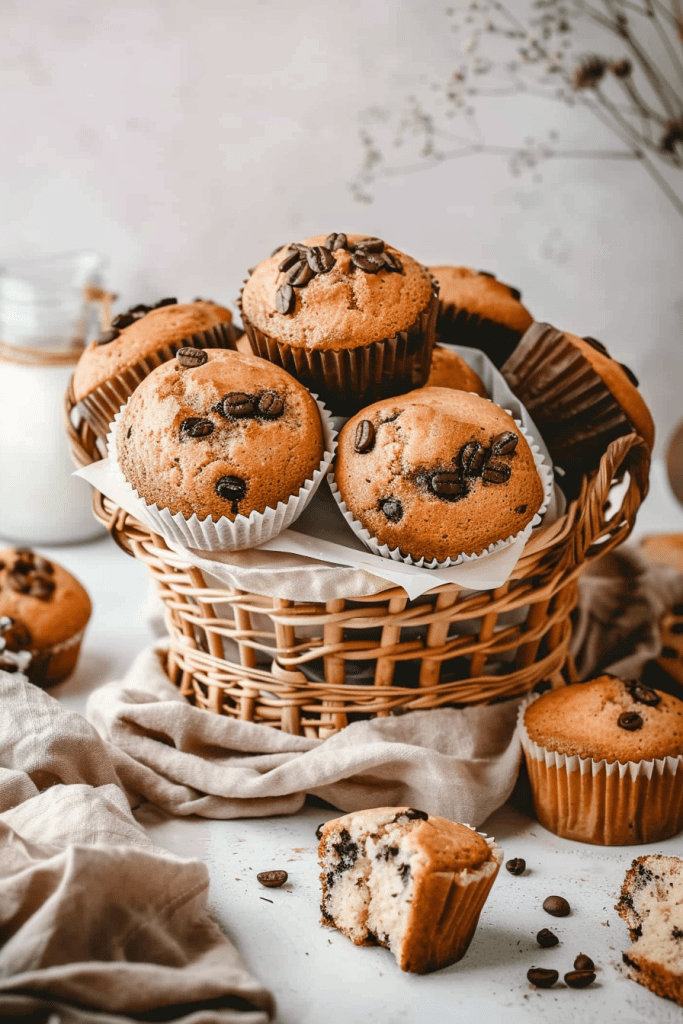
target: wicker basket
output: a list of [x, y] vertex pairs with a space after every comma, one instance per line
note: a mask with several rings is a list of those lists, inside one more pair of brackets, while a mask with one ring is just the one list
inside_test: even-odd
[[[105, 525], [122, 549], [147, 564], [165, 605], [170, 642], [166, 665], [169, 677], [196, 707], [314, 738], [329, 736], [355, 720], [432, 708], [490, 702], [524, 694], [543, 680], [557, 686], [576, 677], [569, 649], [572, 613], [578, 598], [577, 578], [585, 564], [622, 542], [630, 532], [648, 487], [649, 451], [641, 437], [630, 433], [611, 442], [595, 471], [582, 479], [580, 491], [557, 521], [534, 531], [509, 581], [492, 592], [468, 592], [452, 584], [442, 585], [412, 602], [399, 587], [369, 597], [320, 603], [287, 600], [207, 587], [201, 573], [131, 516], [96, 491], [93, 496], [94, 515]], [[69, 388], [66, 398], [66, 421], [73, 457], [81, 467], [101, 458], [95, 435], [86, 422], [73, 425], [74, 396]], [[613, 480], [624, 477], [628, 481], [620, 509], [606, 513]]]

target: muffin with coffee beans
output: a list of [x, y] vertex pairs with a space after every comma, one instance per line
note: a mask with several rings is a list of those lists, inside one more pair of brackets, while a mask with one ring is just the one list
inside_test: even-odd
[[508, 413], [491, 402], [473, 394], [429, 387], [371, 405], [346, 422], [340, 432], [333, 487], [349, 522], [373, 551], [408, 560], [440, 563], [458, 560], [464, 555], [480, 555], [502, 542], [517, 537], [530, 524], [547, 499], [535, 456], [520, 427]]
[[184, 346], [220, 348], [235, 348], [236, 336], [231, 311], [213, 302], [198, 299], [190, 303], [178, 303], [175, 298], [165, 298], [153, 305], [139, 304], [113, 318], [110, 328], [102, 332], [83, 352], [75, 369], [72, 384], [73, 400], [79, 404], [83, 415], [100, 438], [105, 438], [114, 416], [137, 386], [153, 368], [172, 358], [177, 350]]
[[27, 652], [32, 656], [25, 671], [32, 682], [46, 688], [66, 678], [75, 668], [85, 627], [91, 615], [91, 600], [80, 583], [63, 567], [25, 547], [0, 549], [0, 669], [7, 671], [23, 670], [15, 656]]
[[639, 682], [604, 675], [592, 680], [552, 690], [533, 700], [521, 713], [519, 731], [528, 769], [536, 814], [543, 827], [565, 838], [601, 845], [622, 845], [657, 842], [677, 834], [683, 827], [683, 701]]
[[417, 261], [378, 238], [355, 234], [334, 233], [312, 237], [280, 248], [256, 267], [243, 287], [240, 301], [243, 324], [256, 354], [279, 364], [323, 397], [334, 413], [352, 412], [381, 397], [402, 393], [424, 384], [428, 376], [437, 314], [437, 287], [428, 270]]
[[190, 530], [185, 539], [199, 542], [190, 546], [222, 546], [214, 525], [220, 522], [230, 538], [234, 532], [225, 524], [239, 521], [246, 547], [266, 540], [258, 531], [266, 515], [282, 529], [287, 507], [302, 511], [329, 464], [320, 409], [307, 389], [278, 366], [254, 356], [226, 350], [203, 350], [182, 348], [174, 359], [153, 370], [136, 390], [117, 419], [115, 457], [124, 476], [148, 509], [152, 509], [162, 525]]
[[521, 291], [497, 280], [494, 274], [461, 266], [435, 266], [428, 268], [439, 283], [439, 313], [437, 327], [437, 338], [441, 342], [481, 349], [499, 369], [505, 362], [534, 320], [521, 301]]

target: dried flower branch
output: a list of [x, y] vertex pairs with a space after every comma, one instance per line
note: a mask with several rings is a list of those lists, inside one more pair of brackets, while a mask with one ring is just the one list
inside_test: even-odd
[[[546, 160], [568, 157], [638, 161], [683, 216], [683, 177], [669, 172], [683, 169], [683, 14], [680, 0], [532, 0], [525, 21], [500, 0], [471, 0], [459, 8], [445, 11], [459, 49], [458, 59], [445, 81], [431, 82], [425, 97], [409, 96], [400, 112], [373, 111], [373, 122], [361, 135], [365, 158], [351, 189], [357, 201], [371, 201], [373, 184], [380, 176], [407, 173], [433, 164], [477, 153], [506, 156], [514, 174], [538, 170]], [[526, 95], [587, 109], [608, 132], [607, 146], [594, 149], [559, 148], [557, 131], [550, 132], [546, 141], [528, 138], [521, 144], [493, 145], [480, 127], [478, 116], [486, 99]], [[579, 28], [587, 27], [602, 40], [599, 52], [577, 53], [573, 41]], [[389, 153], [401, 148], [410, 151], [412, 159], [399, 164]], [[452, 131], [455, 121], [461, 124], [457, 135]]]

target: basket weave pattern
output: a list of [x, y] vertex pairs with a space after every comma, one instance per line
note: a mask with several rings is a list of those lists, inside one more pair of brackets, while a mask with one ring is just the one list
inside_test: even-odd
[[[569, 648], [572, 612], [578, 599], [577, 577], [588, 562], [625, 540], [648, 488], [649, 451], [640, 437], [632, 433], [610, 442], [597, 470], [583, 479], [580, 491], [557, 521], [533, 532], [508, 582], [492, 592], [470, 592], [448, 583], [411, 602], [400, 587], [367, 597], [318, 603], [287, 600], [209, 587], [198, 569], [99, 492], [93, 492], [93, 511], [124, 551], [146, 563], [164, 601], [170, 644], [166, 666], [169, 676], [192, 703], [209, 711], [311, 737], [322, 739], [358, 719], [442, 707], [483, 703], [524, 694], [543, 680], [557, 686], [576, 678]], [[66, 396], [67, 429], [74, 459], [81, 466], [101, 458], [94, 433], [85, 421], [73, 425], [73, 394]], [[613, 481], [626, 475], [628, 480], [621, 507], [607, 515], [606, 506]]]

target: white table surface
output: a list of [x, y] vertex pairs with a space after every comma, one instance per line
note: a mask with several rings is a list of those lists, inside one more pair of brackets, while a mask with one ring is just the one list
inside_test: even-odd
[[[309, 806], [295, 816], [248, 820], [170, 819], [148, 807], [140, 817], [155, 843], [177, 854], [204, 860], [211, 871], [211, 906], [253, 974], [274, 991], [278, 1024], [439, 1024], [453, 1021], [519, 1024], [549, 1019], [561, 1022], [640, 1024], [647, 1020], [681, 1024], [683, 1009], [626, 979], [620, 953], [628, 946], [627, 930], [613, 908], [631, 857], [646, 852], [683, 853], [682, 837], [647, 847], [600, 848], [561, 840], [508, 804], [481, 826], [502, 844], [506, 857], [524, 857], [528, 872], [517, 878], [502, 869], [485, 907], [471, 947], [462, 962], [426, 977], [401, 974], [387, 949], [356, 947], [337, 931], [320, 927], [315, 827], [334, 813]], [[88, 544], [40, 549], [78, 575], [91, 594], [95, 608], [75, 675], [50, 692], [66, 706], [83, 712], [87, 695], [94, 687], [124, 674], [133, 657], [153, 639], [146, 617], [148, 588], [146, 568], [125, 555], [107, 536]], [[670, 494], [661, 463], [654, 463], [650, 493], [640, 512], [636, 533], [683, 531], [683, 511]], [[561, 978], [580, 951], [591, 955], [599, 969], [596, 983], [587, 990], [572, 990], [561, 984], [550, 990], [534, 990], [525, 979], [531, 965], [558, 969]], [[554, 919], [541, 910], [544, 897], [551, 894], [565, 895], [573, 909], [568, 919]], [[289, 882], [281, 889], [265, 889], [256, 882], [256, 872], [281, 867], [289, 872]], [[538, 948], [534, 935], [545, 926], [562, 938], [558, 947]]]

